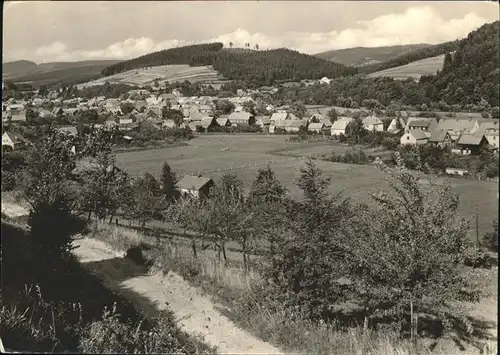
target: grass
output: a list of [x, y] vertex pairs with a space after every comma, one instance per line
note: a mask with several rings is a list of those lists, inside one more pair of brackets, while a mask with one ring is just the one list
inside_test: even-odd
[[396, 79], [404, 80], [408, 78], [413, 78], [418, 79], [423, 75], [435, 74], [437, 71], [442, 69], [444, 61], [444, 55], [437, 56], [420, 60], [404, 65], [369, 74], [368, 77], [390, 77]]
[[[300, 197], [301, 193], [295, 183], [304, 160], [292, 158], [302, 155], [330, 153], [334, 151], [340, 154], [350, 147], [333, 143], [307, 143], [295, 144], [285, 142], [286, 136], [258, 135], [232, 135], [230, 136], [202, 136], [190, 141], [187, 146], [161, 149], [150, 151], [129, 152], [117, 154], [117, 164], [134, 176], [139, 176], [148, 171], [156, 176], [160, 175], [163, 162], [167, 161], [175, 172], [181, 177], [186, 174], [208, 171], [205, 175], [212, 177], [217, 182], [224, 173], [234, 173], [243, 181], [245, 190], [249, 191], [253, 180], [258, 170], [269, 164], [278, 178], [290, 191], [293, 196]], [[387, 191], [389, 187], [383, 178], [383, 174], [371, 165], [355, 165], [320, 161], [316, 161], [317, 166], [328, 176], [332, 177], [331, 192], [344, 191], [344, 196], [367, 203], [369, 192]], [[454, 191], [460, 195], [460, 211], [464, 217], [475, 218], [477, 206], [479, 223], [479, 235], [481, 236], [492, 229], [492, 222], [497, 216], [497, 202], [498, 184], [489, 182], [461, 179], [449, 179]], [[471, 227], [475, 238], [475, 219]], [[236, 169], [227, 171], [223, 170], [229, 167]]]
[[102, 85], [107, 81], [111, 83], [117, 83], [140, 86], [151, 85], [156, 80], [173, 82], [178, 81], [182, 82], [187, 80], [193, 83], [198, 82], [205, 82], [218, 81], [223, 79], [218, 72], [211, 68], [206, 66], [192, 67], [182, 64], [184, 65], [171, 65], [157, 66], [149, 68], [144, 68], [131, 70], [106, 77], [101, 78], [93, 81], [78, 85], [78, 88], [97, 85]]
[[[371, 331], [359, 327], [344, 331], [307, 321], [291, 321], [294, 316], [278, 304], [274, 312], [261, 308], [256, 300], [263, 281], [254, 265], [247, 273], [242, 269], [241, 264], [231, 262], [225, 266], [217, 260], [214, 253], [207, 252], [201, 253], [195, 259], [187, 246], [156, 243], [156, 239], [134, 232], [130, 235], [124, 228], [103, 224], [97, 224], [91, 236], [111, 244], [115, 243], [116, 248], [127, 247], [131, 244], [123, 244], [123, 236], [128, 235], [132, 236], [128, 243], [139, 245], [154, 244], [155, 247], [144, 251], [145, 257], [153, 262], [156, 268], [163, 269], [164, 273], [173, 271], [181, 275], [194, 285], [199, 287], [221, 304], [220, 311], [241, 327], [260, 338], [288, 352], [315, 354], [359, 354], [388, 355], [433, 354], [440, 355], [456, 353], [457, 349], [451, 340], [443, 340], [433, 344], [428, 341], [420, 341], [417, 353], [408, 341], [400, 338], [390, 331]], [[483, 354], [496, 354], [496, 343], [490, 342], [484, 345]], [[432, 344], [433, 352], [428, 349]], [[476, 350], [468, 353], [480, 353]]]

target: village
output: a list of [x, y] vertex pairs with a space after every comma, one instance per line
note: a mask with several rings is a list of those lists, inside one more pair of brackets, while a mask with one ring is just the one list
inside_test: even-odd
[[[221, 132], [221, 128], [243, 127], [249, 132], [272, 134], [296, 134], [300, 132], [317, 135], [339, 137], [346, 134], [346, 127], [355, 119], [338, 113], [334, 119], [329, 117], [330, 107], [306, 106], [306, 111], [300, 119], [286, 106], [275, 107], [268, 103], [265, 108], [267, 115], [256, 115], [251, 108], [255, 103], [251, 94], [275, 92], [279, 89], [264, 87], [259, 90], [250, 90], [246, 91], [239, 89], [236, 96], [222, 99], [215, 97], [184, 97], [176, 88], [170, 93], [158, 93], [159, 89], [149, 91], [145, 89], [132, 90], [118, 98], [95, 97], [88, 100], [81, 97], [62, 99], [57, 91], [51, 91], [45, 96], [35, 94], [33, 99], [27, 101], [11, 98], [2, 103], [2, 125], [10, 124], [14, 127], [2, 135], [2, 145], [15, 150], [29, 142], [14, 128], [18, 125], [27, 125], [27, 111], [37, 119], [49, 120], [62, 117], [76, 124], [59, 126], [59, 130], [77, 136], [78, 115], [94, 110], [98, 118], [93, 127], [118, 127], [126, 139], [131, 139], [125, 132], [137, 130], [145, 126], [159, 130], [167, 130], [188, 127], [194, 133], [213, 132]], [[366, 117], [362, 117], [363, 127], [370, 132], [383, 132], [400, 137], [400, 145], [424, 145], [451, 146], [454, 153], [463, 155], [478, 154], [481, 149], [485, 148], [492, 151], [499, 151], [499, 136], [498, 119], [445, 117], [438, 120], [434, 117], [412, 117], [410, 112], [392, 118], [374, 114], [372, 110]], [[228, 101], [233, 105], [229, 114], [216, 114], [216, 103], [220, 100]], [[182, 120], [164, 117], [165, 108], [182, 113]], [[122, 112], [124, 103], [130, 107], [127, 113]], [[46, 105], [53, 106], [52, 110], [45, 109]], [[329, 79], [324, 78], [318, 82], [324, 82]]]

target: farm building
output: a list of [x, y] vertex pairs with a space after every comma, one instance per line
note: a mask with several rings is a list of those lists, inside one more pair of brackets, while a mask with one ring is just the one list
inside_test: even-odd
[[397, 134], [404, 130], [404, 128], [406, 124], [405, 120], [401, 117], [397, 117], [392, 119], [387, 129], [387, 132], [393, 134]]
[[200, 123], [200, 125], [204, 130], [205, 132], [209, 132], [210, 130], [216, 126], [217, 126], [217, 122], [215, 118], [206, 116], [207, 117], [203, 117]]
[[378, 117], [374, 116], [368, 116], [363, 119], [363, 125], [365, 129], [371, 132], [374, 131], [384, 131], [384, 128], [383, 123]]
[[5, 132], [2, 136], [2, 148], [9, 147], [11, 147], [9, 149], [13, 150], [17, 150], [22, 148], [26, 146], [29, 142], [20, 134], [16, 132]]
[[296, 116], [285, 111], [286, 112], [280, 111], [277, 112], [272, 114], [272, 115], [270, 119], [272, 123], [272, 121], [285, 120], [297, 120], [297, 118]]
[[473, 119], [455, 119], [451, 118], [449, 119], [445, 119], [440, 121], [438, 125], [437, 124], [438, 128], [444, 130], [454, 132], [458, 135], [464, 133], [469, 134], [473, 134], [478, 130], [480, 126], [477, 120]]
[[332, 124], [330, 131], [332, 136], [336, 136], [341, 135], [339, 134], [345, 135], [345, 130], [348, 124], [353, 121], [353, 118], [349, 117], [341, 117]]
[[231, 126], [231, 122], [228, 117], [220, 117], [216, 119], [217, 124], [221, 127], [229, 127]]
[[448, 146], [452, 144], [452, 140], [450, 135], [447, 131], [436, 129], [432, 131], [428, 141], [429, 144], [435, 145], [441, 147], [443, 147]]
[[57, 129], [58, 132], [70, 135], [76, 137], [78, 134], [77, 128], [74, 126], [64, 126], [66, 127], [61, 127]]
[[269, 126], [271, 122], [269, 116], [257, 116], [256, 119], [256, 125], [262, 128], [269, 127]]
[[462, 134], [456, 143], [457, 147], [454, 152], [464, 155], [477, 155], [482, 149], [487, 148], [488, 142], [484, 135]]
[[403, 135], [400, 139], [400, 144], [403, 145], [422, 145], [427, 143], [428, 139], [428, 138], [425, 132], [419, 129], [413, 129]]
[[407, 121], [405, 128], [405, 132], [412, 130], [418, 129], [424, 131], [431, 131], [437, 127], [437, 120], [434, 118], [428, 118], [410, 117]]
[[197, 176], [185, 175], [181, 180], [177, 182], [176, 186], [180, 192], [181, 196], [185, 197], [189, 196], [197, 198], [207, 197], [211, 188], [215, 185], [212, 179], [207, 177]]
[[458, 168], [446, 168], [445, 170], [446, 174], [451, 175], [455, 175], [464, 176], [469, 174], [468, 171], [469, 170]]
[[232, 125], [244, 124], [249, 125], [254, 125], [255, 123], [255, 117], [251, 114], [247, 112], [234, 112], [229, 115], [229, 121], [230, 121]]
[[4, 121], [19, 122], [25, 122], [26, 120], [26, 115], [25, 111], [18, 111], [14, 112], [8, 112], [3, 114], [3, 119]]
[[331, 125], [329, 126], [328, 126], [323, 122], [317, 122], [319, 123], [314, 122], [313, 123], [309, 123], [308, 128], [308, 132], [317, 133], [328, 132], [330, 129]]

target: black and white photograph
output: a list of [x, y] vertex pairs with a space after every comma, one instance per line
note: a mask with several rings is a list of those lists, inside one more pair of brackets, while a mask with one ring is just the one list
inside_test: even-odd
[[498, 255], [500, 67], [500, 4], [496, 1], [4, 1], [2, 20], [2, 101], [0, 353], [293, 355], [496, 355], [498, 351]]

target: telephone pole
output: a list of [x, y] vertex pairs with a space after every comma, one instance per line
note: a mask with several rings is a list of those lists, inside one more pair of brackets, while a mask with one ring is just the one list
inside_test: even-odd
[[479, 236], [479, 218], [478, 205], [476, 205], [476, 240], [478, 249], [480, 247]]

